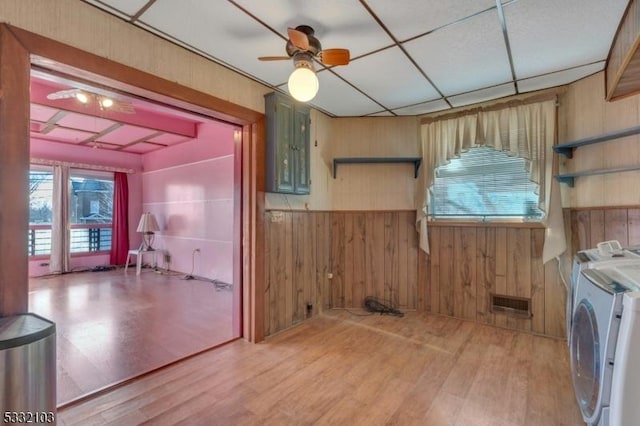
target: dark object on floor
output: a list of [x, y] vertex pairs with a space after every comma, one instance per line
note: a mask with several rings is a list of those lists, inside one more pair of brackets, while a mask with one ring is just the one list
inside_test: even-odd
[[403, 317], [404, 313], [394, 308], [383, 303], [377, 299], [368, 295], [364, 300], [363, 306], [365, 310], [374, 313], [380, 313], [381, 315], [385, 314]]
[[114, 266], [108, 265], [110, 266], [104, 265], [100, 265], [102, 266], [96, 266], [90, 270], [93, 272], [97, 272], [108, 271], [116, 269], [116, 267]]

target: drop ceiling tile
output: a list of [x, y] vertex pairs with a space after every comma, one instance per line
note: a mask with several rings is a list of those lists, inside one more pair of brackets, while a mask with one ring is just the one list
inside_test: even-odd
[[235, 0], [243, 7], [277, 31], [286, 36], [286, 28], [301, 25], [308, 25], [314, 28], [316, 37], [321, 43], [323, 48], [348, 48], [353, 58], [368, 52], [390, 45], [393, 41], [383, 30], [367, 10], [358, 1], [333, 0], [311, 1], [272, 0], [266, 1], [244, 0]]
[[[144, 27], [153, 27], [172, 38], [192, 47], [219, 61], [269, 84], [278, 84], [286, 81], [293, 67], [291, 60], [263, 62], [257, 59], [261, 56], [286, 56], [285, 45], [287, 40], [271, 31], [229, 2], [206, 2], [195, 0], [185, 0], [178, 2], [171, 0], [158, 0], [139, 18]], [[179, 15], [181, 19], [174, 19]], [[286, 28], [282, 29], [286, 35]]]
[[447, 27], [428, 35], [404, 44], [409, 53], [426, 73], [438, 89], [446, 95], [452, 95], [511, 81], [511, 73], [503, 36], [498, 17], [497, 11], [493, 10], [468, 19], [459, 24]]
[[48, 138], [55, 138], [56, 140], [68, 142], [73, 143], [79, 143], [95, 135], [92, 133], [78, 130], [58, 128], [54, 128], [44, 136]]
[[508, 96], [515, 94], [515, 88], [513, 83], [509, 83], [485, 89], [475, 91], [455, 96], [449, 97], [448, 99], [452, 106], [455, 107], [463, 106]]
[[518, 1], [505, 6], [504, 10], [517, 80], [520, 79], [604, 60], [606, 59], [617, 27], [627, 4], [628, 0], [538, 0], [536, 1]]
[[105, 142], [120, 145], [124, 145], [149, 136], [155, 133], [157, 131], [129, 125], [124, 125], [104, 135], [97, 139], [98, 142]]
[[[342, 77], [386, 107], [392, 109], [438, 98], [439, 94], [401, 50], [400, 48], [394, 47], [353, 61], [347, 66], [334, 67], [333, 70]], [[393, 63], [393, 73], [376, 73], [370, 71], [383, 69]]]
[[[319, 91], [315, 98], [310, 102], [314, 106], [338, 116], [359, 116], [380, 112], [384, 108], [355, 89], [338, 77], [328, 71], [318, 72], [319, 84]], [[349, 99], [349, 102], [345, 102], [344, 99]]]
[[605, 62], [597, 63], [571, 69], [548, 74], [518, 81], [518, 88], [521, 93], [533, 91], [568, 84], [598, 72], [603, 70]]
[[42, 122], [46, 122], [55, 115], [59, 110], [45, 106], [31, 103], [30, 108], [30, 119]]
[[107, 11], [114, 13], [121, 16], [125, 16], [129, 17], [135, 15], [149, 0], [84, 0], [85, 2]]
[[387, 0], [368, 0], [367, 2], [375, 14], [380, 18], [399, 41], [404, 41], [411, 37], [428, 32], [443, 26], [496, 6], [495, 0], [456, 0], [442, 1], [404, 0], [401, 7], [395, 2]]
[[444, 99], [439, 99], [434, 101], [423, 103], [393, 110], [393, 112], [399, 115], [420, 115], [446, 110], [451, 108]]
[[99, 133], [116, 123], [113, 121], [93, 116], [73, 113], [70, 112], [56, 123], [62, 126], [82, 130], [95, 133]]

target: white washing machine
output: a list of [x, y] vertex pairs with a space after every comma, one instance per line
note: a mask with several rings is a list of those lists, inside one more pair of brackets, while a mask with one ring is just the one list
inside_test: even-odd
[[566, 306], [566, 323], [567, 341], [569, 342], [570, 333], [575, 304], [575, 300], [576, 294], [575, 289], [582, 270], [593, 268], [605, 268], [617, 264], [640, 262], [640, 247], [622, 248], [618, 241], [613, 240], [599, 243], [596, 248], [579, 251], [574, 257], [573, 261], [570, 288], [568, 288]]
[[640, 317], [637, 312], [640, 308], [640, 263], [630, 263], [604, 268], [592, 268], [581, 271], [576, 287], [574, 312], [570, 337], [571, 370], [575, 394], [585, 422], [589, 425], [608, 426], [637, 425], [640, 418], [640, 405], [637, 401], [640, 378], [640, 359]]

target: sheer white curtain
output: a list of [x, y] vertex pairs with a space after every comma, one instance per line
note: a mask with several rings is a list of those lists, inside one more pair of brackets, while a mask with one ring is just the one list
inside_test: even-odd
[[68, 223], [69, 197], [69, 167], [61, 165], [55, 165], [53, 168], [53, 198], [52, 203], [53, 207], [52, 220], [51, 252], [49, 269], [51, 273], [64, 273], [69, 271], [70, 259], [70, 239]]
[[555, 142], [556, 126], [555, 99], [546, 101], [521, 105], [494, 110], [481, 110], [459, 117], [432, 122], [422, 125], [422, 153], [424, 166], [421, 171], [418, 193], [417, 227], [420, 234], [420, 247], [429, 254], [427, 228], [428, 190], [432, 183], [435, 168], [467, 149], [479, 145], [487, 145], [526, 159], [530, 179], [539, 185], [539, 206], [545, 213], [544, 224], [546, 229], [543, 253], [543, 262], [553, 259], [565, 251], [566, 245], [559, 186], [553, 177], [553, 146]]

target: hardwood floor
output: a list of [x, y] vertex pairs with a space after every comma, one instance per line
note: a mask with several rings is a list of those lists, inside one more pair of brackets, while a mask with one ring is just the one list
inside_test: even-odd
[[238, 340], [156, 372], [89, 401], [66, 408], [58, 413], [59, 425], [140, 424], [169, 425], [175, 424], [202, 425], [349, 425], [368, 424], [429, 425], [582, 425], [581, 417], [572, 392], [566, 342], [432, 314], [409, 313], [403, 318], [384, 316], [356, 316], [344, 310], [332, 310], [257, 344]]
[[157, 368], [232, 339], [232, 292], [228, 290], [217, 290], [213, 283], [196, 280], [184, 280], [182, 275], [164, 275], [148, 270], [136, 277], [134, 267], [125, 274], [122, 269], [110, 271], [77, 273], [30, 279], [29, 310], [55, 322], [57, 338], [57, 398], [59, 406], [103, 388]]

